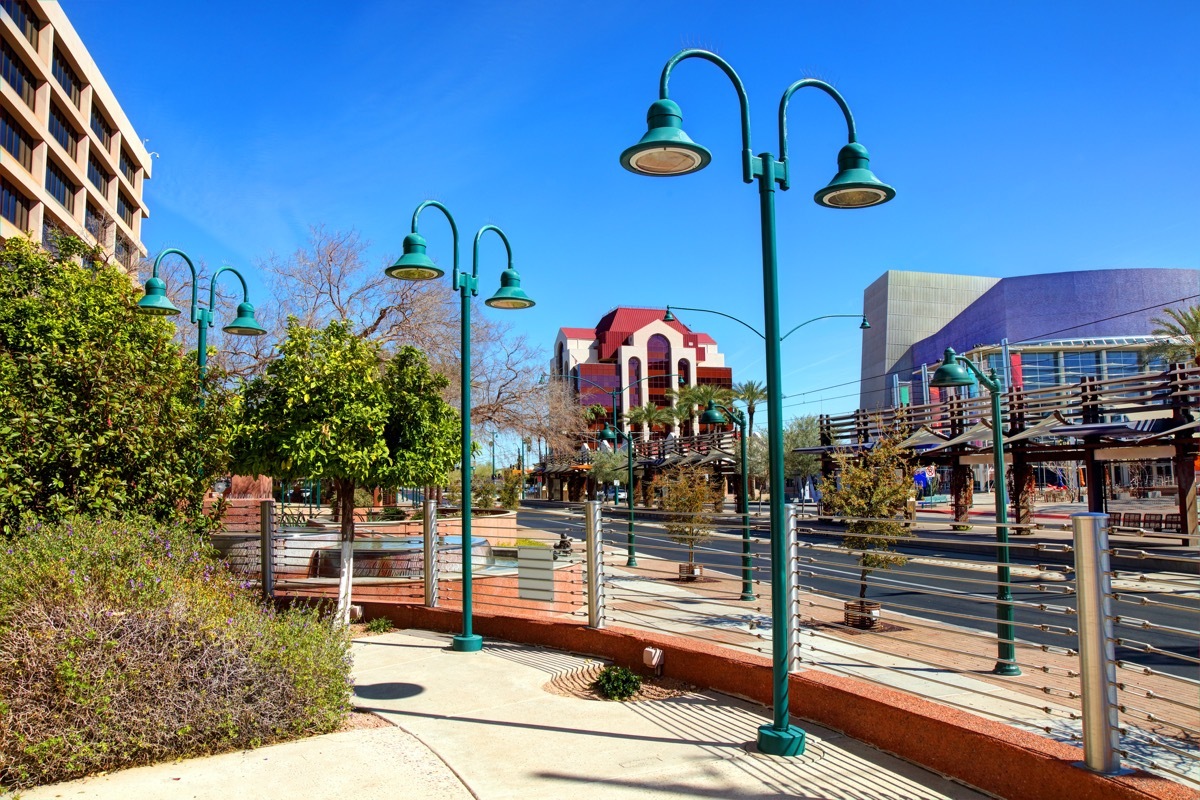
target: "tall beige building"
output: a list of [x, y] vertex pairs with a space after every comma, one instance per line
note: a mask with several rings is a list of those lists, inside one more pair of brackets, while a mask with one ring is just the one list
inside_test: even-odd
[[46, 240], [49, 231], [56, 228], [100, 244], [127, 267], [146, 254], [141, 239], [141, 224], [149, 212], [142, 199], [144, 183], [151, 176], [150, 156], [58, 2], [31, 0], [0, 0], [0, 239], [28, 232], [34, 239]]

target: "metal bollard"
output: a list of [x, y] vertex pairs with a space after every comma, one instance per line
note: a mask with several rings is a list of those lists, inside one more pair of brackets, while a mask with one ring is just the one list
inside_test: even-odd
[[1080, 513], [1071, 515], [1075, 548], [1084, 751], [1085, 755], [1084, 765], [1095, 772], [1110, 774], [1120, 772], [1120, 759], [1116, 751], [1119, 741], [1117, 696], [1110, 561], [1108, 551], [1108, 515], [1101, 513]]
[[273, 537], [274, 527], [273, 500], [261, 500], [260, 505], [260, 587], [264, 601], [273, 601], [274, 591], [274, 577], [273, 560], [274, 552]]
[[796, 668], [800, 661], [799, 602], [800, 591], [798, 570], [800, 551], [797, 532], [800, 509], [796, 504], [786, 504], [785, 509], [785, 530], [787, 537], [787, 624], [786, 628], [788, 661], [789, 672]]
[[423, 506], [423, 542], [425, 605], [429, 607], [437, 607], [439, 600], [438, 592], [439, 580], [439, 554], [437, 526], [437, 500], [425, 500]]
[[603, 599], [601, 505], [598, 501], [587, 501], [584, 505], [587, 590], [588, 614], [588, 626], [597, 629], [605, 627]]

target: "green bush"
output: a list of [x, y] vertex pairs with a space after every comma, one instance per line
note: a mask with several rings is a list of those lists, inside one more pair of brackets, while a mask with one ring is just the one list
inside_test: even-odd
[[277, 612], [261, 607], [214, 556], [202, 537], [188, 531], [155, 527], [147, 521], [83, 521], [76, 519], [50, 525], [25, 524], [0, 553], [0, 785], [15, 788], [76, 778], [95, 772], [237, 749], [338, 729], [348, 710], [351, 687], [347, 630], [310, 611]]
[[609, 665], [602, 669], [592, 686], [607, 699], [620, 701], [628, 699], [636, 695], [641, 688], [642, 680], [638, 675], [627, 668], [613, 665]]
[[390, 619], [384, 617], [381, 617], [370, 620], [366, 625], [366, 631], [370, 633], [377, 634], [387, 633], [394, 630], [394, 625]]

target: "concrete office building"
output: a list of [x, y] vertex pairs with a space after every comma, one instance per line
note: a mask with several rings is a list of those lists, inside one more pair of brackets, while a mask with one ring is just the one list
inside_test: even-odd
[[150, 156], [126, 115], [58, 3], [35, 0], [0, 0], [0, 238], [28, 234], [45, 242], [54, 228], [100, 245], [128, 269], [147, 253], [141, 241], [141, 226], [149, 211], [142, 200], [144, 183], [151, 174]]

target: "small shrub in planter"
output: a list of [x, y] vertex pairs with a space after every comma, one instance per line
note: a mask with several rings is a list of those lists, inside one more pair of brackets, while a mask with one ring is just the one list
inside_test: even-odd
[[608, 699], [621, 701], [626, 700], [636, 695], [641, 688], [642, 680], [638, 675], [627, 668], [610, 665], [602, 670], [593, 684], [594, 688], [603, 696]]

